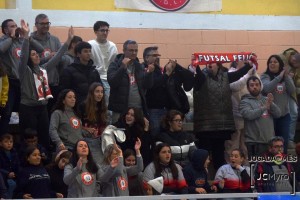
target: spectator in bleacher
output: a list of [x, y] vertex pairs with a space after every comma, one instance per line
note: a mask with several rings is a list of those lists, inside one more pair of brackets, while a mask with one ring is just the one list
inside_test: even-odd
[[51, 161], [51, 156], [49, 156], [49, 152], [43, 145], [39, 143], [38, 135], [36, 130], [29, 128], [25, 129], [22, 139], [24, 139], [23, 140], [17, 149], [18, 149], [19, 156], [21, 163], [21, 165], [25, 163], [22, 163], [25, 153], [25, 149], [29, 146], [34, 146], [38, 148], [39, 149], [42, 163], [45, 165], [49, 164]]
[[[128, 176], [128, 185], [129, 195], [132, 196], [142, 196], [144, 195], [143, 182], [143, 174], [142, 172], [138, 172], [138, 173]], [[137, 163], [137, 159], [135, 151], [131, 149], [126, 149], [123, 154], [124, 156], [124, 166], [127, 167], [135, 166]]]
[[109, 30], [110, 25], [105, 21], [96, 21], [93, 27], [94, 32], [96, 36], [96, 39], [88, 41], [91, 45], [92, 46], [91, 57], [94, 62], [94, 64], [99, 74], [104, 88], [105, 94], [105, 101], [108, 105], [108, 99], [110, 92], [110, 87], [107, 80], [107, 73], [109, 65], [114, 61], [118, 53], [117, 47], [116, 46], [113, 42], [108, 40]]
[[129, 196], [128, 183], [128, 176], [136, 175], [141, 172], [142, 172], [144, 168], [143, 163], [143, 159], [140, 150], [142, 143], [138, 138], [135, 144], [135, 151], [137, 159], [137, 164], [132, 166], [124, 166], [124, 162], [123, 153], [121, 149], [119, 148], [117, 144], [111, 144], [107, 146], [104, 152], [104, 158], [103, 163], [100, 167], [101, 175], [100, 182], [102, 183], [103, 193], [103, 197], [125, 196]]
[[134, 107], [142, 109], [145, 116], [148, 118], [148, 114], [145, 96], [145, 90], [151, 88], [153, 84], [153, 75], [154, 67], [153, 65], [149, 66], [146, 72], [142, 65], [139, 62], [137, 57], [138, 49], [138, 45], [136, 41], [132, 40], [127, 40], [123, 45], [123, 54], [118, 54], [114, 62], [111, 63], [108, 69], [107, 75], [107, 79], [111, 89], [110, 90], [109, 102], [108, 109], [113, 111], [112, 116], [112, 123], [115, 123], [119, 118], [121, 114], [125, 112], [128, 107]]
[[172, 158], [175, 162], [183, 167], [187, 165], [190, 161], [191, 156], [194, 150], [197, 149], [194, 142], [195, 140], [192, 134], [184, 131], [182, 129], [182, 125], [184, 116], [183, 115], [180, 111], [174, 110], [170, 110], [166, 115], [163, 120], [163, 121], [162, 125], [165, 131], [157, 135], [156, 140], [156, 144], [161, 143], [166, 143], [170, 145], [172, 152]]
[[235, 72], [228, 73], [228, 70], [220, 63], [209, 63], [202, 71], [199, 66], [196, 69], [194, 92], [194, 129], [196, 132], [196, 136], [199, 142], [199, 148], [208, 150], [212, 152], [212, 159], [213, 165], [216, 170], [225, 163], [224, 154], [225, 149], [224, 144], [225, 140], [230, 139], [231, 134], [235, 132], [235, 128], [232, 110], [231, 92], [229, 84], [238, 80], [252, 68], [252, 63], [247, 63], [240, 69]]
[[63, 182], [64, 173], [64, 169], [67, 164], [69, 164], [72, 154], [73, 153], [67, 150], [62, 150], [58, 152], [53, 162], [45, 167], [50, 177], [51, 183], [51, 189], [55, 191], [62, 194], [64, 198], [68, 198], [67, 197], [68, 186]]
[[128, 108], [126, 112], [122, 115], [120, 117], [118, 121], [113, 125], [118, 128], [125, 129], [124, 132], [126, 136], [126, 140], [124, 142], [120, 143], [117, 142], [123, 152], [127, 149], [135, 150], [135, 144], [138, 139], [139, 138], [143, 144], [141, 148], [141, 153], [143, 157], [144, 165], [145, 166], [147, 166], [152, 160], [152, 149], [154, 146], [153, 140], [149, 132], [149, 121], [145, 118], [141, 109], [135, 108]]
[[187, 166], [183, 168], [183, 173], [186, 181], [188, 185], [189, 193], [192, 194], [205, 194], [215, 192], [217, 191], [217, 187], [213, 185], [210, 185], [208, 181], [208, 168], [210, 161], [209, 154], [207, 150], [201, 149], [196, 149], [193, 153], [191, 157], [191, 161]]
[[63, 180], [66, 185], [68, 185], [68, 198], [75, 198], [96, 197], [100, 195], [98, 193], [99, 189], [99, 184], [96, 183], [99, 181], [100, 174], [99, 169], [92, 156], [90, 152], [90, 148], [85, 140], [78, 140], [73, 149], [71, 161], [68, 165], [65, 166]]
[[24, 165], [17, 178], [17, 198], [19, 199], [23, 198], [24, 199], [29, 199], [34, 198], [32, 199], [53, 198], [63, 198], [62, 194], [52, 190], [50, 183], [51, 183], [49, 175], [46, 170], [43, 166], [41, 160], [40, 152], [38, 148], [34, 146], [28, 146], [25, 150]]
[[[215, 178], [214, 184], [217, 186], [220, 193], [241, 193], [252, 192], [250, 185], [250, 169], [249, 167], [244, 165], [244, 160], [245, 162], [246, 157], [243, 151], [239, 149], [233, 149], [230, 155], [230, 160], [229, 164], [226, 164], [220, 167], [216, 173]], [[236, 198], [239, 200], [251, 200], [251, 198]], [[225, 199], [229, 200], [232, 198], [227, 198]]]
[[57, 69], [58, 71], [59, 77], [61, 74], [63, 69], [67, 67], [74, 62], [75, 58], [76, 58], [75, 49], [76, 45], [81, 42], [83, 41], [81, 37], [77, 36], [74, 36], [70, 43], [68, 47], [68, 51], [63, 55], [61, 60]]
[[[293, 81], [296, 89], [289, 99], [289, 107], [291, 120], [290, 125], [290, 130], [288, 144], [288, 148], [294, 149], [295, 145], [294, 140], [298, 118], [298, 103], [299, 105], [298, 99], [298, 95], [300, 95], [300, 69], [299, 71], [300, 63], [300, 57], [299, 53], [296, 49], [292, 48], [289, 48], [284, 51], [279, 55], [283, 61], [285, 66], [286, 66]], [[298, 56], [298, 63], [296, 58], [297, 58]]]
[[[9, 83], [8, 78], [5, 67], [0, 57], [0, 122], [2, 116], [5, 115], [5, 109], [8, 99]], [[1, 133], [0, 131], [0, 135], [1, 137]]]
[[[58, 51], [61, 47], [61, 43], [58, 37], [51, 35], [49, 31], [51, 24], [47, 15], [42, 13], [37, 15], [35, 19], [35, 23], [36, 31], [35, 31], [31, 33], [31, 37], [38, 41], [43, 47], [44, 48], [43, 52], [39, 55], [41, 60], [41, 64], [43, 64], [49, 61]], [[59, 92], [59, 75], [61, 71], [59, 67], [58, 63], [56, 63], [51, 65], [52, 70], [48, 72], [48, 79], [49, 85], [53, 98], [48, 101], [48, 110], [49, 116], [50, 118], [50, 113], [52, 109], [52, 107], [55, 103]]]
[[[6, 71], [8, 78], [9, 83], [8, 100], [1, 114], [0, 123], [0, 135], [7, 133], [10, 119], [12, 111], [17, 112], [19, 111], [20, 97], [20, 88], [19, 71], [18, 71], [20, 59], [21, 51], [20, 51], [24, 37], [17, 25], [12, 19], [7, 19], [3, 21], [1, 26], [3, 35], [0, 39], [0, 56], [2, 60], [4, 66], [4, 70]], [[34, 48], [39, 52], [43, 52], [43, 47], [35, 40], [32, 37], [30, 40], [30, 45]]]
[[267, 64], [267, 68], [266, 72], [261, 75], [261, 79], [263, 86], [262, 94], [272, 93], [274, 97], [274, 103], [280, 108], [281, 112], [280, 116], [274, 117], [274, 121], [275, 135], [280, 136], [284, 138], [284, 152], [287, 153], [290, 130], [291, 117], [290, 114], [289, 102], [293, 95], [296, 90], [293, 80], [289, 74], [289, 70], [285, 67], [283, 62], [281, 58], [277, 55], [271, 55], [268, 59]]
[[86, 99], [90, 85], [94, 82], [98, 82], [102, 84], [100, 78], [99, 74], [96, 69], [91, 58], [91, 45], [87, 42], [81, 42], [76, 45], [75, 50], [76, 57], [73, 63], [66, 68], [64, 68], [62, 74], [60, 78], [60, 89], [71, 89], [75, 91], [76, 99], [79, 106], [85, 99]]
[[103, 157], [102, 147], [101, 142], [101, 136], [104, 130], [108, 124], [107, 107], [104, 95], [105, 94], [103, 85], [99, 82], [95, 82], [90, 85], [87, 97], [84, 102], [80, 106], [80, 110], [82, 121], [82, 127], [84, 131], [84, 135], [85, 139], [89, 145], [91, 153], [97, 164], [102, 163]]
[[46, 64], [40, 65], [40, 58], [37, 52], [29, 46], [29, 28], [25, 21], [21, 19], [21, 32], [24, 37], [24, 41], [22, 45], [21, 54], [20, 65], [18, 69], [20, 79], [21, 87], [20, 119], [20, 130], [24, 130], [27, 128], [31, 128], [37, 130], [39, 139], [42, 145], [48, 149], [50, 148], [49, 127], [49, 121], [47, 107], [48, 99], [53, 98], [51, 91], [49, 87], [49, 82], [48, 78], [47, 73], [54, 69], [54, 67], [60, 60], [62, 56], [67, 49], [74, 34], [73, 32], [73, 28], [71, 27], [68, 32], [68, 37], [65, 43], [59, 50], [55, 56], [50, 59]]
[[[292, 172], [294, 172], [293, 168], [290, 162], [289, 162], [284, 159], [279, 160], [277, 159], [273, 159], [273, 162], [261, 162], [257, 163], [255, 170], [254, 180], [257, 192], [291, 192], [293, 183]], [[269, 160], [275, 156], [281, 156], [286, 158], [287, 155], [283, 154], [284, 150], [284, 139], [279, 136], [275, 136], [269, 140], [268, 147], [268, 151], [261, 155], [265, 157], [269, 157]], [[271, 177], [275, 177], [279, 174], [283, 176], [284, 175], [289, 177], [287, 178], [281, 178], [277, 179], [273, 178], [263, 178], [263, 176]], [[296, 189], [297, 192], [297, 186]]]
[[154, 157], [153, 162], [150, 163], [145, 169], [143, 175], [143, 179], [147, 182], [161, 176], [163, 176], [163, 184], [164, 184], [162, 193], [167, 194], [188, 194], [188, 186], [184, 178], [181, 166], [175, 163], [172, 156], [171, 148], [168, 144], [164, 143], [160, 143], [155, 147], [154, 152]]
[[[232, 92], [232, 97], [231, 95], [232, 102], [233, 114], [235, 125], [236, 131], [232, 134], [231, 135], [231, 139], [225, 141], [225, 149], [226, 153], [225, 158], [227, 162], [229, 161], [229, 157], [233, 149], [242, 149], [246, 156], [246, 161], [248, 156], [247, 148], [245, 144], [245, 137], [244, 120], [242, 116], [239, 111], [239, 106], [242, 96], [250, 93], [247, 89], [247, 81], [249, 77], [254, 75], [258, 77], [257, 73], [256, 72], [255, 65], [253, 68], [248, 71], [245, 75], [238, 80], [232, 83], [230, 83], [230, 88]], [[240, 61], [235, 61], [231, 63], [231, 68], [230, 66], [229, 72], [233, 72], [238, 70], [239, 69], [244, 66], [244, 61], [242, 60]], [[248, 164], [250, 163], [246, 163], [244, 164]]]
[[247, 147], [248, 153], [248, 158], [253, 155], [253, 156], [260, 155], [266, 151], [267, 151], [269, 139], [274, 136], [274, 126], [273, 117], [277, 117], [280, 116], [280, 109], [273, 101], [274, 98], [271, 92], [266, 97], [261, 94], [262, 84], [259, 78], [255, 76], [250, 76], [247, 81], [247, 87], [249, 94], [244, 95], [241, 100], [239, 107], [239, 111], [244, 119], [245, 125], [245, 142]]
[[13, 140], [13, 136], [10, 134], [5, 134], [1, 136], [0, 137], [0, 171], [1, 173], [7, 188], [7, 193], [6, 195], [8, 199], [12, 199], [13, 197], [14, 191], [16, 187], [16, 179], [18, 175], [20, 168], [20, 163], [18, 155], [18, 153], [14, 147], [13, 146], [14, 142]]
[[152, 136], [155, 137], [160, 131], [160, 124], [162, 117], [166, 114], [167, 110], [174, 109], [178, 110], [186, 114], [189, 110], [189, 105], [188, 100], [185, 93], [182, 88], [182, 84], [186, 91], [190, 91], [193, 86], [193, 73], [186, 69], [180, 66], [177, 62], [173, 60], [169, 60], [165, 67], [163, 72], [159, 65], [159, 58], [158, 47], [152, 46], [153, 47], [148, 47], [144, 50], [143, 55], [144, 62], [143, 65], [145, 69], [148, 69], [148, 66], [154, 66], [153, 81], [153, 86], [147, 90], [146, 95], [146, 100], [149, 111], [149, 115], [151, 131]]
[[70, 89], [65, 89], [60, 92], [56, 103], [53, 108], [53, 112], [52, 112], [50, 121], [49, 134], [52, 141], [56, 146], [57, 151], [67, 149], [72, 150], [75, 144], [78, 140], [83, 138], [82, 133], [82, 124], [80, 118], [80, 114], [76, 102], [76, 97], [74, 91]]

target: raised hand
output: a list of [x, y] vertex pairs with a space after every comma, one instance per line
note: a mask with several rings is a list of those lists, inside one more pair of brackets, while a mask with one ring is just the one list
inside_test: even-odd
[[114, 148], [120, 158], [121, 157], [123, 156], [122, 151], [115, 142], [114, 144]]
[[155, 68], [154, 63], [150, 64], [149, 64], [147, 69], [147, 73], [153, 72]]
[[117, 157], [113, 159], [110, 163], [111, 167], [114, 168], [118, 166], [119, 162], [119, 158]]
[[21, 27], [21, 32], [20, 32], [23, 37], [28, 38], [29, 36], [30, 29], [28, 23], [26, 23], [24, 19], [21, 19], [21, 23], [20, 21]]
[[141, 146], [141, 141], [138, 137], [135, 143], [135, 148], [134, 146], [135, 150], [140, 150]]
[[78, 160], [77, 164], [77, 168], [80, 170], [82, 169], [83, 160], [81, 156]]
[[130, 58], [124, 57], [124, 60], [123, 58], [122, 62], [124, 66], [124, 68], [127, 68], [127, 66], [131, 61], [131, 59]]
[[74, 35], [74, 30], [72, 26], [71, 26], [68, 31], [68, 37], [66, 42], [69, 44], [70, 44], [72, 39], [73, 39]]

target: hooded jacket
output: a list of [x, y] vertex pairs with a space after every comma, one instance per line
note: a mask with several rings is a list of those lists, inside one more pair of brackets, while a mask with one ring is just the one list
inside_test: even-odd
[[68, 67], [63, 69], [62, 76], [61, 74], [60, 81], [60, 88], [61, 90], [66, 89], [71, 89], [75, 91], [76, 97], [76, 101], [80, 104], [86, 99], [90, 85], [94, 82], [102, 83], [98, 72], [93, 65], [93, 61], [91, 60], [89, 61], [87, 65], [82, 64], [79, 59], [80, 58], [75, 58], [74, 62]]
[[188, 185], [188, 189], [190, 194], [194, 194], [198, 193], [194, 190], [197, 188], [201, 188], [205, 189], [207, 193], [208, 193], [212, 192], [211, 188], [208, 182], [208, 175], [207, 171], [204, 167], [205, 162], [207, 159], [209, 155], [207, 150], [201, 149], [196, 149], [193, 153], [190, 161], [191, 161], [187, 166], [183, 168], [183, 173], [186, 181]]
[[249, 94], [247, 94], [242, 97], [239, 107], [240, 112], [244, 119], [245, 123], [245, 143], [256, 143], [267, 144], [270, 139], [274, 136], [274, 127], [273, 118], [279, 117], [282, 114], [279, 108], [276, 104], [272, 103], [270, 107], [270, 110], [266, 110], [266, 108], [262, 106], [267, 101], [267, 97], [261, 95], [260, 93], [258, 97], [255, 97]]

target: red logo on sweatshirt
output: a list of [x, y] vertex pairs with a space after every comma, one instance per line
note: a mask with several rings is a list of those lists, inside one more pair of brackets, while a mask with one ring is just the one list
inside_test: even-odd
[[276, 92], [279, 94], [282, 94], [284, 91], [284, 87], [282, 83], [278, 83], [276, 88]]
[[47, 48], [46, 47], [42, 53], [42, 57], [46, 57], [50, 56], [51, 52], [52, 52], [51, 49]]
[[92, 175], [88, 172], [83, 172], [81, 175], [82, 182], [86, 185], [91, 185], [92, 184], [94, 180]]
[[14, 55], [18, 58], [20, 58], [21, 54], [21, 48], [15, 48], [14, 51]]
[[78, 129], [80, 126], [80, 122], [77, 118], [73, 117], [70, 118], [70, 122], [71, 126], [75, 129]]
[[117, 182], [117, 184], [120, 190], [125, 191], [127, 189], [128, 185], [128, 181], [123, 177], [118, 177]]

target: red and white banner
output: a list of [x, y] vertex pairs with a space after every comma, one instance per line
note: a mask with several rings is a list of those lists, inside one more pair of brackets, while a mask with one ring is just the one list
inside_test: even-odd
[[251, 52], [239, 52], [237, 53], [194, 53], [193, 55], [192, 64], [193, 66], [210, 64], [213, 63], [228, 63], [230, 62], [243, 60], [244, 61], [250, 60], [252, 62], [258, 67], [258, 65], [255, 54]]
[[115, 7], [118, 8], [140, 10], [158, 12], [167, 12], [171, 11], [182, 12], [202, 12], [217, 11], [221, 11], [222, 7], [222, 0], [115, 0]]

